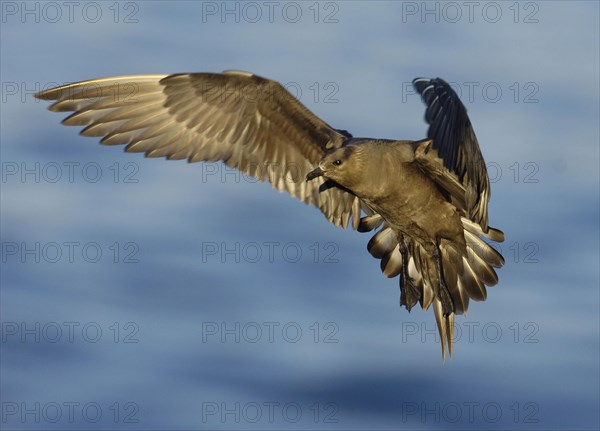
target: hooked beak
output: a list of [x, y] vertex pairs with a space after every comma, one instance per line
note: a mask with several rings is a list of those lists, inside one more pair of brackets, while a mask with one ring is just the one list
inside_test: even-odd
[[316, 178], [324, 175], [324, 171], [322, 170], [320, 166], [315, 169], [307, 174], [306, 178], [306, 182], [307, 182]]

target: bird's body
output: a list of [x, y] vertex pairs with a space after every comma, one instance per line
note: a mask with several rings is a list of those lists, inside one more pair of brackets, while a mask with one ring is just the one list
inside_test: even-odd
[[350, 141], [348, 145], [365, 146], [361, 150], [367, 153], [358, 166], [351, 171], [360, 176], [361, 180], [348, 185], [344, 184], [343, 180], [338, 182], [351, 190], [373, 210], [377, 213], [398, 233], [410, 236], [424, 247], [429, 247], [432, 238], [443, 237], [454, 240], [462, 239], [462, 225], [455, 207], [445, 199], [433, 180], [415, 164], [415, 143], [411, 141], [403, 141], [359, 139]]
[[[362, 139], [349, 139], [339, 148], [328, 153], [314, 171], [308, 174], [308, 180], [323, 176], [346, 188], [356, 195], [374, 215], [363, 219], [366, 226], [358, 230], [369, 231], [382, 224], [383, 228], [370, 240], [368, 248], [373, 256], [381, 259], [382, 272], [389, 277], [400, 275], [401, 301], [409, 310], [419, 301], [425, 310], [433, 304], [444, 350], [447, 341], [451, 353], [453, 340], [453, 313], [460, 314], [467, 310], [469, 298], [482, 301], [486, 296], [484, 284], [493, 285], [497, 283], [497, 277], [493, 268], [503, 265], [503, 258], [478, 236], [484, 232], [470, 221], [466, 199], [466, 191], [456, 175], [444, 168], [431, 140], [411, 141]], [[486, 233], [497, 240], [502, 240], [502, 233], [490, 227]]]
[[504, 240], [501, 232], [488, 226], [489, 180], [477, 141], [464, 107], [450, 87], [442, 80], [415, 80], [415, 86], [428, 106], [426, 119], [430, 126], [427, 140], [418, 141], [354, 138], [346, 131], [333, 128], [314, 115], [279, 84], [246, 72], [231, 71], [220, 74], [209, 73], [120, 77], [86, 81], [52, 89], [36, 94], [38, 98], [57, 101], [50, 108], [56, 111], [75, 111], [63, 124], [88, 126], [80, 133], [86, 136], [101, 136], [104, 144], [127, 144], [126, 151], [143, 152], [148, 156], [186, 159], [191, 162], [219, 160], [261, 180], [267, 180], [275, 187], [319, 208], [330, 222], [338, 226], [353, 228], [362, 232], [378, 230], [368, 243], [368, 251], [381, 261], [382, 272], [390, 278], [400, 275], [401, 303], [410, 310], [418, 301], [425, 310], [433, 306], [442, 341], [442, 352], [445, 357], [446, 343], [452, 354], [454, 314], [462, 314], [467, 310], [469, 299], [482, 300], [486, 298], [485, 285], [492, 286], [498, 282], [494, 267], [501, 267], [504, 259], [482, 237], [496, 241]]

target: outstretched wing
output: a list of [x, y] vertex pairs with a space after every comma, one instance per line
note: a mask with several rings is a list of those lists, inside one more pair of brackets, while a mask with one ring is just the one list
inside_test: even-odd
[[442, 341], [442, 355], [445, 356], [446, 344], [452, 356], [454, 314], [462, 314], [467, 311], [470, 299], [477, 301], [485, 300], [487, 296], [486, 286], [495, 286], [499, 280], [494, 269], [504, 265], [504, 258], [480, 237], [482, 236], [497, 242], [504, 242], [504, 233], [488, 226], [488, 204], [490, 196], [490, 183], [485, 164], [478, 142], [464, 106], [458, 96], [444, 80], [417, 78], [412, 82], [427, 106], [425, 118], [429, 126], [428, 139], [414, 143], [416, 163], [438, 186], [456, 208], [461, 217], [466, 247], [462, 250], [443, 238], [439, 245], [445, 285], [452, 304], [450, 310], [443, 304], [440, 288], [435, 280], [436, 276], [429, 275], [430, 263], [424, 250], [417, 244], [409, 244], [410, 262], [414, 262], [412, 278], [417, 292], [406, 289], [406, 283], [401, 279], [400, 284], [402, 292], [401, 303], [410, 309], [418, 300], [425, 310], [432, 304]]
[[85, 126], [81, 135], [102, 137], [101, 143], [108, 145], [125, 144], [127, 152], [144, 152], [147, 157], [165, 157], [169, 159], [186, 159], [190, 162], [222, 160], [226, 164], [261, 180], [267, 180], [280, 191], [285, 191], [305, 202], [317, 206], [334, 225], [347, 227], [352, 215], [354, 228], [358, 226], [361, 207], [359, 199], [350, 193], [335, 187], [320, 192], [319, 187], [324, 183], [322, 178], [309, 182], [305, 181], [306, 174], [316, 166], [327, 150], [342, 146], [349, 134], [332, 128], [311, 112], [278, 83], [246, 72], [228, 71], [221, 74], [207, 73], [127, 76], [99, 79], [75, 83], [47, 90], [36, 94], [36, 98], [56, 101], [49, 109], [56, 112], [75, 111], [62, 124]]
[[426, 122], [430, 125], [427, 137], [433, 139], [433, 146], [443, 160], [446, 168], [455, 173], [466, 189], [466, 205], [467, 217], [479, 224], [484, 232], [488, 232], [488, 203], [490, 196], [490, 185], [486, 167], [478, 142], [465, 107], [449, 84], [440, 78], [433, 79], [417, 78], [412, 82], [415, 88], [427, 106], [425, 117]]

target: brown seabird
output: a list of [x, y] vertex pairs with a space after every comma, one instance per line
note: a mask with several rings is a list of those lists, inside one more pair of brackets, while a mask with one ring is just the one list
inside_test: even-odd
[[410, 310], [418, 301], [424, 310], [433, 307], [442, 343], [442, 355], [445, 360], [447, 345], [451, 357], [454, 338], [454, 315], [466, 312], [470, 300], [486, 300], [486, 286], [498, 284], [496, 270], [504, 264], [504, 258], [482, 238], [500, 242], [504, 240], [503, 232], [488, 226], [489, 180], [484, 160], [465, 108], [452, 88], [442, 79], [414, 79], [413, 84], [427, 106], [425, 118], [429, 125], [428, 138], [420, 141], [355, 138], [347, 131], [333, 128], [312, 113], [279, 83], [247, 72], [226, 71], [221, 73], [125, 76], [84, 81], [54, 88], [36, 94], [36, 98], [56, 101], [49, 107], [53, 112], [75, 111], [62, 124], [84, 126], [81, 135], [102, 137], [101, 143], [108, 145], [126, 144], [125, 152], [144, 152], [146, 156], [197, 161], [220, 161], [260, 180], [267, 180], [276, 188], [315, 206], [336, 226], [348, 227], [351, 220], [353, 229], [363, 232], [379, 229], [368, 243], [368, 251], [381, 261], [381, 269], [387, 277], [400, 276], [400, 304]]

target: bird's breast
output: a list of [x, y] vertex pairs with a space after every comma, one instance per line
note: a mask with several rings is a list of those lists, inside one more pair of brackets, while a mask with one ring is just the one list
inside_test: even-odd
[[423, 243], [434, 241], [436, 237], [453, 237], [462, 233], [462, 227], [454, 206], [448, 202], [435, 185], [433, 181], [417, 168], [408, 164], [400, 164], [392, 169], [383, 170], [371, 186], [364, 196], [359, 196], [374, 210], [379, 213], [392, 228]]

